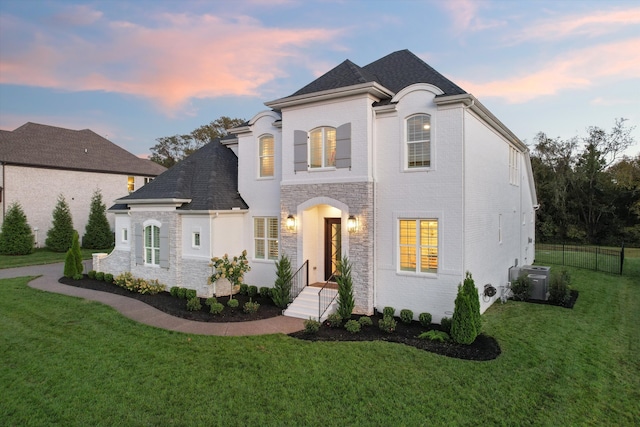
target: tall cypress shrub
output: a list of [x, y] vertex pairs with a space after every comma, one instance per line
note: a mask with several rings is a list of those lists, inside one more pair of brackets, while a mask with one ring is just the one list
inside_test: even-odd
[[478, 333], [475, 327], [471, 312], [472, 312], [471, 303], [468, 295], [463, 290], [462, 286], [459, 286], [457, 296], [455, 301], [455, 305], [451, 328], [451, 337], [455, 342], [468, 345], [473, 343]]
[[65, 259], [64, 272], [65, 277], [78, 279], [82, 278], [83, 266], [82, 261], [82, 257], [80, 249], [78, 233], [74, 229], [73, 235], [73, 239], [71, 247], [67, 251]]
[[338, 284], [338, 309], [337, 311], [343, 320], [350, 319], [355, 305], [353, 293], [353, 287], [351, 275], [351, 264], [348, 258], [345, 255], [338, 264], [338, 274], [336, 277], [336, 281]]
[[48, 230], [45, 242], [46, 246], [51, 250], [55, 252], [65, 252], [71, 247], [74, 233], [72, 217], [71, 214], [70, 209], [63, 195], [60, 194], [56, 205], [53, 211], [53, 226]]
[[479, 335], [482, 327], [482, 321], [480, 311], [480, 304], [478, 290], [475, 285], [474, 281], [470, 272], [466, 272], [466, 276], [463, 282], [463, 291], [469, 298], [471, 310], [470, 314], [476, 330]]
[[89, 216], [82, 242], [82, 247], [90, 249], [101, 249], [113, 247], [114, 239], [106, 214], [106, 206], [103, 202], [100, 190], [96, 190], [92, 197]]
[[28, 224], [26, 215], [19, 203], [15, 202], [8, 207], [0, 232], [0, 253], [4, 255], [25, 255], [34, 252], [34, 236], [30, 227]]
[[276, 279], [272, 293], [272, 299], [275, 305], [280, 308], [286, 308], [289, 302], [291, 286], [292, 274], [291, 263], [287, 255], [283, 254], [275, 264], [276, 266]]

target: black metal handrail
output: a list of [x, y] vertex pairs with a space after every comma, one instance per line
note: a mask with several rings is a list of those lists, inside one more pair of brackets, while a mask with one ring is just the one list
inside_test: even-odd
[[337, 292], [333, 297], [330, 293], [326, 292], [326, 289], [329, 289], [328, 286], [336, 276], [336, 273], [334, 272], [325, 283], [318, 293], [318, 321], [320, 321], [322, 317], [328, 308], [331, 304], [337, 297]]
[[290, 294], [289, 302], [292, 302], [309, 283], [308, 260], [306, 260], [302, 265], [292, 276], [290, 283], [291, 283]]

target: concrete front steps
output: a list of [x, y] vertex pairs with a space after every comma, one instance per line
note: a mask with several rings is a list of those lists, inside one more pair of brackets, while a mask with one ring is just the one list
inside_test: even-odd
[[[305, 319], [314, 318], [312, 319], [318, 320], [319, 302], [318, 303], [320, 287], [307, 286], [302, 291], [288, 307], [283, 314], [290, 317]], [[336, 297], [323, 315], [319, 321], [322, 322], [331, 314], [337, 311], [337, 289], [327, 289], [323, 290], [329, 299]]]

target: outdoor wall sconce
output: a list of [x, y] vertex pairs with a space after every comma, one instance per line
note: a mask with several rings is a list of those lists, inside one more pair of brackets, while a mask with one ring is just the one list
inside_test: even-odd
[[347, 222], [347, 226], [348, 232], [353, 232], [357, 230], [358, 222], [355, 216], [351, 215], [348, 218]]
[[286, 228], [290, 231], [294, 231], [296, 226], [296, 221], [294, 216], [290, 214], [287, 218], [286, 221]]

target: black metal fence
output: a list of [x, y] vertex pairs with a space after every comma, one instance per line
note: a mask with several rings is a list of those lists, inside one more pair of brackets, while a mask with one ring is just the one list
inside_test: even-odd
[[550, 264], [563, 265], [612, 273], [621, 275], [623, 270], [624, 260], [624, 244], [619, 248], [606, 248], [594, 246], [586, 246], [559, 244], [536, 244], [536, 263], [541, 264]]

